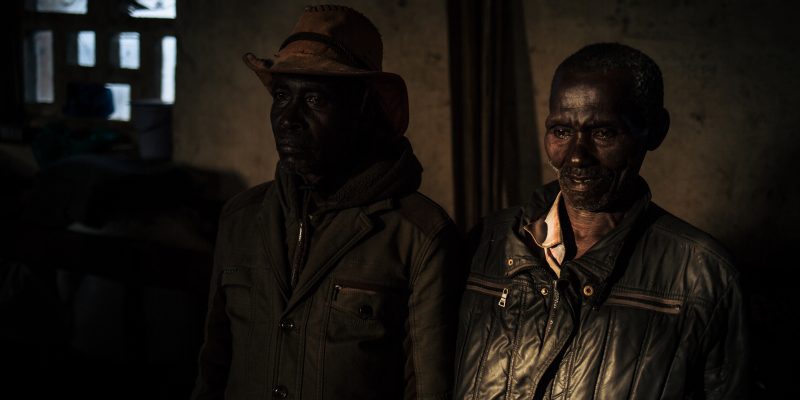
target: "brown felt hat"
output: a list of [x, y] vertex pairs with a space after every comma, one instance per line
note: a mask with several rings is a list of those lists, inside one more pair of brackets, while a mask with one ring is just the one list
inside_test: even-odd
[[245, 64], [255, 72], [267, 88], [271, 91], [272, 74], [290, 74], [364, 78], [379, 95], [385, 115], [397, 134], [402, 135], [406, 130], [408, 123], [408, 97], [405, 82], [399, 75], [382, 71], [382, 42], [380, 34], [376, 27], [363, 15], [349, 7], [333, 5], [306, 6], [291, 35], [284, 41], [274, 59], [261, 59], [248, 52], [243, 57]]

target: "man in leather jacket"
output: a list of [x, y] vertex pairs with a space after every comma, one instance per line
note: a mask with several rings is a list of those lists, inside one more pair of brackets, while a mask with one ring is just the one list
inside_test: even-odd
[[404, 135], [409, 117], [406, 86], [401, 76], [381, 71], [382, 45], [379, 32], [365, 16], [345, 6], [309, 6], [273, 61], [246, 54], [243, 61], [254, 70], [273, 97], [271, 123], [280, 159], [275, 180], [257, 186], [229, 200], [222, 212], [211, 283], [205, 341], [200, 354], [200, 371], [193, 397], [197, 399], [322, 399], [443, 399], [451, 397], [453, 352], [463, 268], [456, 258], [457, 232], [445, 211], [418, 192], [422, 169]]
[[713, 238], [652, 203], [648, 186], [638, 174], [646, 153], [659, 147], [669, 128], [669, 114], [663, 107], [663, 85], [660, 70], [651, 58], [628, 46], [606, 43], [587, 46], [563, 61], [553, 77], [544, 148], [559, 179], [539, 189], [530, 204], [497, 212], [484, 220], [461, 307], [456, 362], [456, 398], [483, 399], [587, 399], [732, 398], [745, 397], [747, 338], [739, 276], [727, 253]]

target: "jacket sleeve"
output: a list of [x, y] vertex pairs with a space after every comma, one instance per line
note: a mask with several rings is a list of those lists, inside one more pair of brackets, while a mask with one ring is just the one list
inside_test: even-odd
[[748, 363], [749, 354], [747, 321], [742, 292], [738, 277], [733, 277], [714, 310], [704, 338], [704, 343], [707, 350], [704, 362], [703, 381], [703, 388], [706, 399], [721, 399], [748, 398], [748, 392], [750, 388], [750, 377]]
[[[208, 309], [206, 321], [204, 342], [201, 348], [198, 363], [199, 372], [193, 393], [191, 398], [196, 400], [213, 399], [223, 399], [230, 366], [231, 350], [230, 322], [225, 311], [225, 297], [220, 285], [221, 281], [221, 269], [219, 259], [222, 253], [218, 245], [215, 254], [214, 266], [212, 272], [209, 292]], [[222, 234], [222, 224], [216, 240], [219, 245]]]
[[460, 234], [449, 220], [444, 227], [426, 244], [416, 265], [412, 265], [408, 306], [406, 380], [406, 399], [448, 399], [452, 396], [453, 362], [459, 301], [466, 275], [466, 270], [459, 257], [461, 240]]

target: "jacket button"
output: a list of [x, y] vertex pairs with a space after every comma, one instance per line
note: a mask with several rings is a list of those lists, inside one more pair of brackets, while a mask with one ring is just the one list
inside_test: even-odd
[[273, 388], [272, 392], [272, 396], [275, 398], [282, 399], [286, 399], [288, 396], [288, 391], [286, 387], [282, 385], [278, 385]]
[[293, 320], [289, 319], [285, 319], [280, 322], [280, 326], [283, 330], [288, 331], [292, 330], [295, 326]]
[[372, 307], [370, 306], [365, 304], [365, 305], [360, 306], [359, 311], [358, 309], [359, 314], [362, 319], [368, 319], [372, 317], [373, 311]]
[[583, 292], [584, 296], [589, 297], [591, 297], [594, 293], [594, 289], [590, 284], [589, 286], [588, 284], [583, 287]]
[[549, 289], [546, 287], [542, 287], [540, 290], [541, 295], [546, 296], [549, 294]]

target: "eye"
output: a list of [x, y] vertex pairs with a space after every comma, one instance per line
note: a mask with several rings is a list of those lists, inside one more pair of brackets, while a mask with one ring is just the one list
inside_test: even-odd
[[289, 94], [284, 90], [276, 90], [273, 94], [273, 98], [276, 103], [280, 103], [282, 104], [288, 102], [289, 98]]
[[573, 131], [569, 128], [561, 126], [557, 126], [550, 128], [550, 132], [556, 137], [562, 139], [567, 138], [572, 135]]
[[323, 95], [319, 94], [314, 93], [316, 94], [310, 94], [305, 97], [307, 103], [311, 106], [317, 108], [323, 107], [327, 105], [328, 103], [327, 99], [326, 99]]
[[615, 130], [607, 128], [597, 128], [592, 130], [592, 138], [600, 140], [610, 140], [615, 137], [617, 133]]

